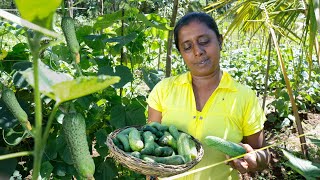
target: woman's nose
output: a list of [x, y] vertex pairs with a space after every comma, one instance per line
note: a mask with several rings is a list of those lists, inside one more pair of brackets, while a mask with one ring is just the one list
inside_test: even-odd
[[203, 47], [199, 45], [195, 45], [193, 50], [196, 57], [197, 56], [201, 56], [204, 52], [204, 51]]

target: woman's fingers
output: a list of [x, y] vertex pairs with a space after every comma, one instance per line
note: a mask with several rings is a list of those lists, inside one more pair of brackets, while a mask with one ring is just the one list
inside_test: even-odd
[[[256, 153], [255, 153], [253, 148], [249, 145], [248, 144], [244, 144], [240, 143], [240, 145], [246, 149], [247, 153], [243, 158], [232, 160], [234, 161], [230, 161], [226, 164], [228, 164], [233, 168], [238, 170], [241, 174], [248, 172], [257, 168], [257, 157]], [[227, 156], [226, 156], [228, 160], [231, 157]]]

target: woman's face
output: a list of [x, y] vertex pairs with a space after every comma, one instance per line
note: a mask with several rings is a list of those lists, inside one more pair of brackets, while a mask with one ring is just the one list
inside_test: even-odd
[[[215, 73], [220, 70], [219, 62], [220, 56], [220, 47], [218, 38], [214, 31], [210, 29], [203, 23], [196, 21], [192, 21], [187, 25], [183, 26], [178, 33], [179, 41], [179, 46], [180, 52], [192, 75], [199, 76], [207, 76]], [[222, 40], [220, 38], [220, 43]]]

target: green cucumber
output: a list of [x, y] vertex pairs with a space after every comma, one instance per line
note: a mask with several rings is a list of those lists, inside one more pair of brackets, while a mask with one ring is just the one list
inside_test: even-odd
[[246, 153], [246, 150], [241, 146], [240, 145], [230, 141], [228, 141], [224, 139], [214, 136], [207, 136], [204, 141], [207, 145], [228, 155], [232, 157], [234, 157], [242, 155]]
[[149, 125], [156, 128], [160, 131], [164, 131], [163, 132], [168, 130], [168, 126], [163, 125], [157, 122], [151, 122]]
[[2, 88], [2, 92], [1, 97], [3, 101], [6, 105], [15, 118], [17, 118], [20, 123], [28, 130], [30, 131], [32, 128], [30, 123], [28, 120], [28, 116], [26, 112], [22, 109], [13, 91], [10, 89], [4, 86]]
[[132, 151], [131, 150], [129, 143], [128, 135], [120, 133], [119, 132], [116, 136], [117, 139], [122, 143], [124, 151], [128, 152]]
[[72, 161], [73, 159], [75, 169], [76, 169], [78, 173], [82, 178], [93, 179], [93, 177], [95, 170], [95, 165], [93, 160], [90, 154], [86, 133], [86, 127], [85, 120], [81, 114], [77, 113], [69, 113], [64, 116], [63, 123], [62, 125], [65, 139], [70, 150]]
[[177, 146], [178, 154], [183, 156], [185, 158], [186, 162], [190, 162], [192, 160], [190, 152], [189, 137], [190, 136], [185, 133], [180, 133], [177, 143]]
[[174, 155], [166, 157], [160, 157], [145, 155], [141, 155], [141, 159], [142, 159], [149, 162], [154, 162], [170, 165], [180, 165], [185, 163], [185, 160], [183, 156], [179, 155]]
[[174, 137], [177, 141], [179, 137], [179, 133], [180, 134], [178, 130], [174, 125], [170, 125], [169, 127], [169, 131], [173, 137]]
[[76, 34], [75, 28], [74, 26], [74, 22], [73, 18], [69, 17], [63, 17], [61, 23], [61, 27], [63, 31], [67, 44], [76, 63], [79, 63], [80, 61], [80, 53], [79, 55], [80, 46], [77, 39]]
[[197, 158], [197, 152], [198, 154], [195, 142], [190, 138], [189, 137], [189, 142], [190, 152], [191, 158], [192, 160]]
[[135, 151], [141, 151], [143, 149], [144, 145], [143, 141], [141, 140], [141, 136], [140, 131], [139, 131], [135, 128], [131, 130], [129, 134], [129, 144], [132, 150]]
[[141, 150], [141, 154], [146, 154], [150, 155], [154, 153], [155, 148], [155, 144], [154, 139], [155, 139], [154, 134], [153, 135], [150, 131], [146, 131], [144, 132], [143, 133], [144, 145], [145, 145], [143, 149]]
[[154, 151], [155, 156], [165, 157], [173, 155], [174, 151], [171, 147], [165, 146], [163, 147], [157, 147]]
[[158, 140], [159, 144], [163, 146], [169, 146], [173, 148], [175, 150], [177, 150], [177, 140], [174, 138], [173, 137], [169, 132], [165, 131], [163, 136]]

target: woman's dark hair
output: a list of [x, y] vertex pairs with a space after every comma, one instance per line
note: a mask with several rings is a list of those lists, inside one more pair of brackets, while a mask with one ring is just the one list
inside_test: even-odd
[[178, 34], [180, 30], [183, 26], [187, 25], [192, 22], [197, 21], [201, 23], [204, 23], [205, 25], [216, 33], [217, 37], [221, 36], [219, 32], [218, 27], [216, 23], [212, 17], [205, 13], [201, 12], [191, 12], [182, 17], [177, 23], [174, 29], [174, 39], [176, 48], [180, 51], [178, 43], [179, 39]]

